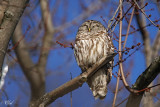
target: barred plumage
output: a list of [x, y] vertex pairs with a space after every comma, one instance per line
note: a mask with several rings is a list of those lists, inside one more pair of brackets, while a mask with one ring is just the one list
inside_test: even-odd
[[[88, 68], [92, 67], [95, 63], [103, 57], [108, 55], [109, 53], [113, 53], [114, 50], [112, 42], [110, 38], [107, 33], [105, 28], [100, 22], [92, 20], [88, 20], [81, 25], [77, 33], [74, 49], [74, 52], [76, 60], [78, 64], [82, 71], [83, 72], [85, 72]], [[91, 77], [87, 80], [87, 82], [89, 86], [93, 93], [93, 95], [95, 98], [99, 98], [101, 99], [105, 98], [107, 91], [107, 85], [110, 81], [112, 76], [112, 69], [113, 61], [110, 61], [108, 64], [101, 68]]]

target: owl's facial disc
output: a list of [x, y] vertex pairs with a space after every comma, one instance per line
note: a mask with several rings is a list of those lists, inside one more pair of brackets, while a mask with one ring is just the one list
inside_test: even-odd
[[78, 34], [85, 34], [86, 35], [87, 33], [88, 36], [92, 36], [102, 31], [105, 32], [105, 28], [100, 22], [92, 20], [89, 20], [85, 22], [79, 27], [78, 32]]

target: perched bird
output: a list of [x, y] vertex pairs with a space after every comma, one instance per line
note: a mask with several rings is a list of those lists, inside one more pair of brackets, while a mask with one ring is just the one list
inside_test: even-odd
[[[85, 22], [79, 27], [76, 37], [74, 49], [74, 54], [77, 62], [82, 71], [82, 72], [86, 72], [88, 68], [92, 67], [96, 62], [105, 56], [109, 55], [109, 54], [114, 52], [113, 44], [111, 38], [109, 37], [107, 32], [105, 28], [100, 22], [93, 20], [89, 20]], [[93, 95], [95, 98], [95, 99], [99, 98], [100, 99], [104, 99], [106, 95], [107, 91], [107, 85], [110, 81], [112, 77], [113, 61], [114, 60], [112, 60], [104, 66], [100, 68], [97, 72], [87, 79], [87, 82], [89, 86], [93, 93]]]

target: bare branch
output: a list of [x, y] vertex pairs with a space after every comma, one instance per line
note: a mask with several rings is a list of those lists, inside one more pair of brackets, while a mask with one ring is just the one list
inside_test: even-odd
[[[37, 99], [42, 95], [43, 95], [44, 91], [44, 85], [43, 87], [41, 80], [42, 82], [41, 76], [40, 78], [39, 73], [35, 64], [33, 63], [31, 58], [29, 52], [27, 45], [27, 44], [24, 39], [22, 39], [15, 49], [15, 52], [19, 63], [26, 77], [30, 84], [31, 88], [31, 102], [35, 102], [33, 101]], [[21, 23], [19, 23], [16, 28], [14, 35], [12, 38], [13, 45], [17, 44], [21, 38], [23, 34], [22, 35], [22, 30]], [[38, 89], [40, 90], [37, 90]]]
[[128, 97], [126, 98], [122, 101], [120, 101], [122, 102], [118, 104], [114, 107], [117, 107], [123, 103], [127, 100], [128, 100]]
[[[153, 52], [151, 48], [150, 37], [148, 32], [146, 28], [144, 28], [142, 27], [147, 25], [146, 22], [146, 17], [150, 20], [146, 15], [142, 9], [140, 9], [140, 8], [135, 0], [134, 1], [136, 5], [137, 7], [138, 5], [138, 9], [136, 9], [136, 11], [137, 13], [139, 9], [141, 12], [142, 13], [136, 14], [136, 18], [140, 31], [143, 41], [144, 45], [144, 53], [146, 61], [146, 66], [148, 67], [152, 60], [152, 54]], [[143, 106], [148, 105], [146, 106], [151, 107], [153, 106], [152, 97], [153, 96], [149, 95], [151, 94], [146, 92], [146, 96], [148, 97], [143, 97], [143, 104], [146, 104]], [[144, 3], [143, 2], [145, 1], [141, 1], [141, 7]], [[139, 96], [139, 99], [141, 99], [141, 96]]]
[[[118, 47], [119, 51], [119, 60], [122, 60], [122, 56], [121, 53], [122, 55], [121, 50], [121, 41], [122, 27], [122, 20], [121, 20], [120, 21], [119, 26], [120, 26], [119, 29], [119, 49]], [[119, 76], [121, 72], [120, 70], [121, 70], [119, 67], [118, 73], [117, 80], [115, 93], [113, 101], [112, 107], [115, 107], [115, 104], [118, 91], [119, 81]], [[123, 1], [119, 0], [120, 8], [120, 13], [119, 11], [120, 16], [120, 20], [121, 18], [122, 18], [122, 4], [121, 6], [122, 2]], [[119, 63], [122, 64], [122, 62]], [[123, 71], [122, 70], [122, 72], [123, 72]]]
[[[158, 57], [155, 58], [155, 59], [150, 65], [138, 78], [133, 86], [133, 89], [140, 90], [141, 90], [147, 87], [156, 77], [160, 72], [160, 56]], [[128, 100], [126, 107], [139, 107], [140, 103], [141, 100], [144, 92], [141, 93], [137, 94], [135, 94], [131, 93]]]
[[135, 1], [137, 0], [133, 0], [136, 5], [138, 8], [149, 21], [156, 27], [160, 28], [160, 27], [153, 22], [146, 14], [143, 10], [144, 9], [141, 9], [137, 2]]
[[39, 60], [38, 65], [39, 70], [40, 70], [43, 76], [45, 68], [47, 61], [48, 55], [50, 50], [49, 49], [52, 45], [52, 40], [54, 33], [54, 28], [52, 22], [51, 15], [49, 11], [48, 4], [46, 0], [40, 0], [41, 9], [42, 13], [42, 18], [44, 23], [45, 33], [43, 37], [43, 39], [42, 44], [43, 42], [41, 49]]
[[110, 28], [111, 29], [112, 22], [113, 22], [117, 13], [119, 9], [122, 5], [122, 2], [120, 5], [120, 2], [113, 16], [108, 22], [108, 25], [107, 30], [108, 32]]
[[125, 40], [123, 45], [123, 49], [124, 51], [125, 47], [127, 40], [130, 28], [130, 27], [134, 13], [135, 9], [135, 5], [132, 10], [132, 12], [129, 22], [126, 35]]
[[42, 107], [48, 105], [53, 102], [58, 98], [61, 97], [66, 94], [82, 86], [83, 83], [87, 81], [87, 77], [88, 78], [92, 75], [100, 68], [113, 59], [114, 56], [118, 54], [116, 53], [114, 53], [112, 54], [107, 57], [102, 58], [101, 60], [96, 63], [93, 67], [88, 69], [87, 72], [82, 73], [82, 74], [75, 78], [62, 85], [59, 87], [48, 93], [47, 93], [41, 97], [41, 98], [37, 100], [35, 104], [30, 106], [31, 107], [40, 106]]
[[[146, 25], [146, 23], [144, 15], [140, 14], [136, 14], [136, 17], [138, 25], [140, 29], [141, 35], [142, 33], [142, 37], [144, 44], [144, 51], [146, 58], [146, 62], [147, 68], [151, 62], [151, 55], [152, 53], [150, 43], [150, 38], [148, 32], [146, 28], [144, 28], [142, 27]], [[137, 8], [136, 11], [137, 12], [138, 12]]]
[[117, 81], [116, 86], [115, 93], [113, 101], [112, 107], [115, 107], [115, 105], [117, 97], [118, 92], [119, 82], [120, 77], [119, 74], [120, 76], [120, 71], [118, 71]]

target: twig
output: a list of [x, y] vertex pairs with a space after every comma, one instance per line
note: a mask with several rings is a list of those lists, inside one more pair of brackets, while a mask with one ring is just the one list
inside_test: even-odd
[[114, 20], [117, 13], [119, 9], [122, 4], [123, 3], [119, 4], [117, 9], [116, 10], [112, 18], [112, 19], [109, 20], [108, 23], [107, 31], [109, 31], [110, 28], [111, 30], [111, 25], [113, 21]]
[[[138, 92], [142, 92], [152, 88], [160, 85], [160, 84], [156, 84], [156, 85], [143, 89]], [[126, 98], [118, 104], [114, 107], [117, 107], [126, 101], [129, 97]]]
[[[122, 81], [126, 89], [130, 92], [136, 94], [134, 93], [138, 93], [138, 91], [130, 87], [126, 81], [123, 70], [123, 66], [121, 60], [122, 62], [122, 58], [121, 45], [121, 41], [122, 27], [122, 20], [121, 20], [120, 21], [120, 25], [119, 36], [119, 62], [120, 60], [119, 65], [119, 70], [121, 75]], [[120, 20], [121, 18], [122, 16], [122, 6], [120, 9]], [[120, 0], [120, 1], [121, 1], [122, 0]]]
[[118, 104], [114, 107], [117, 107], [126, 101], [129, 97], [126, 98]]
[[[151, 24], [151, 23], [144, 26], [141, 27], [141, 29], [145, 29], [147, 27], [153, 25]], [[129, 35], [134, 33], [138, 31], [140, 31], [140, 29], [136, 29], [136, 30], [130, 32]], [[152, 22], [156, 22], [160, 21], [160, 19], [156, 20]], [[126, 36], [126, 34], [121, 35], [124, 36]]]
[[69, 48], [73, 49], [74, 47], [73, 43], [70, 43], [71, 46], [69, 46], [65, 44], [61, 43], [58, 41], [55, 42], [60, 45], [60, 46], [65, 48], [69, 47]]
[[[121, 77], [117, 76], [117, 80], [115, 93], [113, 102], [112, 107], [115, 107], [115, 104], [118, 91], [119, 79]], [[120, 22], [119, 27], [120, 25], [119, 30], [119, 51], [121, 51], [121, 40], [122, 26], [122, 21], [121, 19]], [[120, 15], [120, 19], [122, 18], [122, 5], [120, 7], [120, 13], [119, 11]], [[121, 52], [119, 52], [119, 60], [121, 60]], [[119, 0], [119, 4], [122, 4], [122, 1], [120, 0]], [[120, 68], [118, 71], [118, 75], [120, 75]]]
[[14, 50], [25, 37], [30, 28], [30, 26], [28, 26], [27, 29], [24, 34], [16, 44], [15, 42], [15, 45], [9, 50]]
[[117, 81], [116, 86], [115, 93], [113, 101], [112, 107], [115, 107], [115, 104], [117, 96], [119, 84], [119, 78], [120, 80], [119, 74], [120, 76], [120, 71], [118, 71]]
[[[72, 90], [70, 93], [70, 99], [71, 107], [72, 107]], [[72, 79], [72, 73], [70, 71], [71, 81]]]
[[[120, 22], [120, 20], [123, 20], [124, 17], [126, 16], [127, 13], [129, 12], [130, 9], [133, 7], [133, 4], [124, 14], [121, 18], [120, 17], [118, 21], [116, 20], [112, 25], [110, 28], [110, 29], [108, 29], [108, 31], [111, 29], [112, 30], [111, 32], [113, 32], [117, 24]], [[114, 29], [112, 30], [112, 28]], [[114, 27], [114, 28], [113, 27]]]
[[125, 40], [123, 46], [123, 50], [124, 50], [127, 40], [130, 28], [130, 27], [134, 13], [135, 7], [134, 5], [132, 12], [129, 22], [126, 35]]
[[151, 86], [138, 91], [139, 93], [142, 92], [147, 91], [145, 90], [150, 90], [150, 89], [160, 85], [160, 84], [156, 84], [156, 85]]
[[137, 2], [134, 0], [134, 2], [138, 8], [145, 16], [154, 26], [159, 28], [160, 30], [160, 26], [156, 25], [145, 13], [143, 10], [144, 9], [141, 9]]

